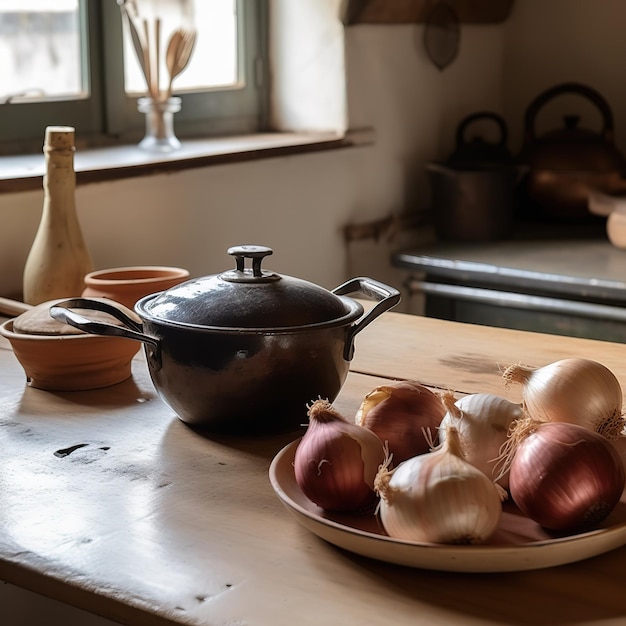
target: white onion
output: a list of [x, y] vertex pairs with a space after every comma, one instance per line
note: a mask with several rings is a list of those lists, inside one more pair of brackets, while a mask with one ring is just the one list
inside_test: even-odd
[[408, 459], [391, 471], [382, 466], [376, 477], [375, 487], [381, 497], [378, 510], [381, 522], [388, 535], [395, 538], [413, 541], [455, 544], [483, 544], [494, 532], [500, 520], [502, 509], [500, 492], [494, 483], [482, 472], [462, 458], [462, 452], [457, 429], [448, 426], [445, 443], [431, 452]]
[[445, 441], [446, 426], [455, 426], [458, 431], [466, 460], [479, 469], [505, 489], [508, 488], [508, 472], [504, 470], [500, 473], [500, 452], [506, 441], [512, 424], [523, 416], [522, 406], [497, 395], [481, 393], [467, 395], [455, 401], [452, 393], [446, 393], [443, 397], [447, 412], [440, 424], [440, 441]]
[[618, 379], [607, 367], [596, 361], [583, 358], [567, 358], [539, 368], [534, 368], [521, 365], [513, 365], [504, 370], [503, 377], [507, 384], [514, 382], [521, 384], [524, 409], [532, 420], [543, 422], [566, 422], [581, 425], [608, 438], [614, 438], [620, 435], [624, 427], [624, 418], [622, 414], [623, 393]]

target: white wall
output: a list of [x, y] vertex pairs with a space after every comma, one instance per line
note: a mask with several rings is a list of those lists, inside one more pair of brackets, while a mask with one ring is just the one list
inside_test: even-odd
[[[626, 154], [626, 83], [623, 66], [626, 55], [626, 38], [623, 33], [626, 22], [626, 3], [621, 0], [603, 0], [599, 2], [591, 0], [518, 0], [509, 21], [505, 24], [505, 70], [503, 84], [504, 106], [512, 137], [518, 149], [522, 138], [524, 112], [529, 103], [541, 92], [558, 83], [574, 81], [584, 83], [600, 92], [611, 107], [614, 116], [617, 146]], [[596, 108], [581, 98], [566, 100], [555, 100], [540, 111], [537, 119], [539, 132], [545, 132], [562, 126], [561, 114], [571, 111], [584, 113], [579, 125], [594, 131], [600, 131], [601, 121]]]
[[429, 193], [428, 184], [423, 172], [423, 162], [436, 158], [444, 158], [452, 151], [456, 126], [461, 118], [479, 108], [501, 110], [503, 28], [498, 26], [468, 26], [463, 29], [460, 53], [455, 63], [441, 72], [430, 62], [422, 45], [423, 27], [411, 25], [378, 26], [364, 25], [350, 28], [346, 32], [348, 101], [350, 125], [354, 127], [373, 126], [376, 132], [376, 147], [363, 153], [358, 176], [352, 182], [358, 189], [358, 217], [365, 220], [383, 215], [391, 210], [408, 211], [427, 207]]
[[271, 127], [289, 131], [309, 131], [314, 130], [344, 132], [347, 126], [345, 99], [345, 74], [343, 26], [339, 18], [342, 0], [269, 0], [269, 41], [271, 100]]

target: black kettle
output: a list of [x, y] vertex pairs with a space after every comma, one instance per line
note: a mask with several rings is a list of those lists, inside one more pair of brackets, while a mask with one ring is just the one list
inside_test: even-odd
[[[493, 112], [481, 111], [465, 117], [457, 128], [455, 150], [446, 162], [428, 162], [426, 167], [431, 183], [433, 206], [433, 221], [437, 237], [444, 240], [477, 241], [503, 239], [511, 234], [513, 227], [516, 189], [522, 170], [507, 149], [508, 134], [506, 124], [501, 116]], [[467, 140], [468, 128], [477, 122], [485, 120], [495, 123], [498, 130], [498, 140], [494, 142], [486, 141], [480, 136]]]

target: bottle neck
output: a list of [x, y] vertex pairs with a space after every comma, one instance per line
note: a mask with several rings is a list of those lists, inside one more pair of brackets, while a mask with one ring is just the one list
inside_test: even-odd
[[46, 161], [46, 173], [43, 178], [44, 198], [44, 213], [45, 219], [51, 219], [61, 214], [65, 215], [65, 220], [73, 221], [75, 212], [75, 193], [76, 179], [74, 167], [74, 149], [62, 148], [51, 149], [45, 146], [44, 150]]
[[46, 172], [44, 184], [48, 188], [55, 186], [75, 187], [74, 155], [74, 148], [70, 149], [47, 148], [47, 146], [44, 150], [46, 161]]

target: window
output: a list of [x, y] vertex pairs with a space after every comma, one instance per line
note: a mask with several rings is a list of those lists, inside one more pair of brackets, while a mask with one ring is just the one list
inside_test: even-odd
[[0, 0], [0, 55], [3, 61], [0, 89], [0, 101], [23, 100], [45, 97], [82, 96], [80, 57], [81, 48], [78, 4], [77, 0], [62, 0], [45, 7], [42, 2], [32, 0], [18, 11], [13, 0]]
[[[119, 140], [132, 142], [143, 135], [144, 117], [137, 110], [137, 98], [145, 94], [147, 89], [117, 0], [19, 0], [0, 0], [0, 53], [3, 59], [0, 69], [0, 139], [6, 151], [29, 148], [40, 150], [46, 126], [61, 124], [75, 126], [79, 139], [94, 143]], [[182, 109], [176, 116], [176, 135], [182, 137], [255, 132], [263, 129], [266, 115], [266, 86], [262, 76], [266, 53], [266, 2], [258, 0], [128, 0], [131, 7], [136, 4], [141, 18], [146, 18], [149, 36], [154, 41], [156, 14], [160, 17], [161, 86], [166, 86], [165, 60], [167, 43], [178, 18], [183, 26], [192, 23], [197, 30], [197, 40], [189, 67], [174, 81], [174, 93], [182, 98]]]

